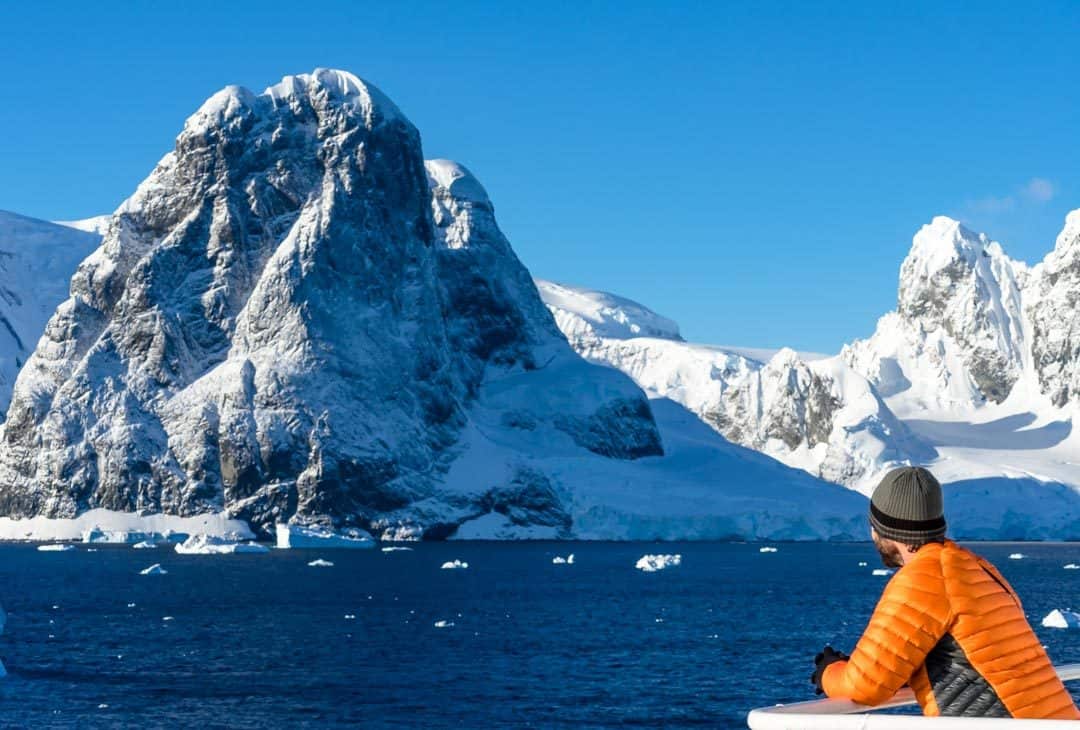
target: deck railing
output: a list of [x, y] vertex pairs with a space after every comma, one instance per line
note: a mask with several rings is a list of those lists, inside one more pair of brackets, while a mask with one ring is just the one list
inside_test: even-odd
[[[801, 702], [752, 710], [748, 717], [748, 726], [753, 730], [884, 730], [890, 729], [929, 730], [944, 728], [955, 730], [980, 730], [998, 727], [1016, 730], [1038, 729], [1043, 730], [1068, 727], [1075, 729], [1080, 727], [1080, 722], [1064, 720], [1025, 720], [990, 718], [925, 718], [920, 716], [871, 714], [878, 710], [915, 705], [916, 701], [910, 689], [904, 689], [884, 704], [872, 708], [842, 699], [829, 699]], [[1080, 680], [1080, 663], [1055, 667], [1063, 681]]]

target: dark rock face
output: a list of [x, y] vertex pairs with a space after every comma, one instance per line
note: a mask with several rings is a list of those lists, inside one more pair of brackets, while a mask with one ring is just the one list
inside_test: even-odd
[[[258, 96], [233, 86], [218, 93], [188, 120], [175, 146], [115, 216], [102, 246], [81, 265], [71, 282], [71, 298], [58, 309], [16, 385], [0, 453], [0, 512], [11, 515], [72, 516], [91, 507], [187, 514], [224, 509], [261, 527], [284, 520], [368, 527], [437, 494], [478, 391], [493, 371], [529, 371], [572, 355], [494, 220], [493, 210], [476, 181], [430, 189], [417, 130], [374, 88], [343, 72], [321, 71], [287, 79]], [[518, 404], [535, 423], [555, 424], [586, 449], [619, 459], [661, 453], [659, 437], [642, 393], [619, 382], [610, 397], [586, 413], [551, 413]], [[598, 379], [616, 377], [593, 368]]]

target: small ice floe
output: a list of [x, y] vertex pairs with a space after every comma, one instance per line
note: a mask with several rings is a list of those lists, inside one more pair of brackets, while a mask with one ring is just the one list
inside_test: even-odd
[[455, 622], [448, 620], [439, 620], [434, 622], [434, 626], [437, 628], [442, 628], [455, 627]]
[[127, 608], [132, 608], [136, 607], [136, 603], [132, 602], [130, 602], [127, 604]]
[[1063, 569], [1070, 570], [1075, 570], [1080, 569], [1080, 565], [1074, 563], [1070, 563], [1063, 566]]
[[308, 567], [333, 567], [334, 563], [320, 558], [321, 559], [316, 559], [307, 563]]
[[655, 572], [669, 567], [681, 565], [681, 554], [646, 554], [636, 562], [635, 567], [644, 572]]
[[347, 528], [339, 530], [316, 526], [291, 525], [278, 523], [275, 527], [276, 531], [276, 547], [280, 549], [297, 548], [358, 548], [363, 549], [375, 547], [375, 542], [367, 532], [358, 528]]
[[44, 545], [39, 545], [37, 548], [38, 551], [49, 552], [66, 552], [73, 551], [76, 549], [74, 545], [68, 544], [48, 544]]
[[168, 622], [174, 621], [174, 617], [170, 615], [168, 616], [164, 616], [161, 621]]
[[574, 564], [574, 554], [570, 554], [566, 557], [556, 556], [552, 559], [552, 563], [558, 565], [570, 565]]
[[156, 543], [149, 541], [145, 541], [138, 542], [132, 545], [132, 549], [155, 549], [158, 547]]
[[1080, 613], [1069, 610], [1054, 609], [1042, 619], [1041, 625], [1044, 627], [1065, 629], [1074, 628], [1080, 628]]
[[167, 570], [166, 570], [159, 564], [154, 564], [140, 571], [140, 575], [162, 575], [167, 574]]
[[385, 546], [381, 548], [381, 551], [385, 553], [396, 552], [413, 551], [413, 547], [397, 546]]
[[776, 547], [768, 546], [763, 547], [759, 548], [759, 553], [775, 553], [779, 551]]
[[175, 545], [175, 552], [182, 554], [193, 554], [200, 555], [246, 553], [266, 553], [270, 551], [266, 546], [251, 542], [241, 543], [221, 537], [202, 534], [193, 535], [183, 542]]
[[356, 617], [355, 614], [345, 614], [344, 617], [345, 620], [355, 620]]
[[891, 569], [880, 568], [872, 570], [872, 576], [890, 576], [895, 572]]
[[467, 562], [464, 562], [458, 559], [454, 559], [456, 560], [444, 562], [441, 566], [441, 569], [447, 570], [452, 569], [467, 569], [469, 566]]
[[1027, 556], [1021, 553], [1012, 553], [1007, 557], [1011, 560], [1021, 560], [1026, 558]]
[[98, 709], [108, 709], [109, 705], [106, 703], [101, 703], [98, 705]]
[[867, 567], [868, 563], [865, 561], [861, 561], [857, 563], [859, 567]]

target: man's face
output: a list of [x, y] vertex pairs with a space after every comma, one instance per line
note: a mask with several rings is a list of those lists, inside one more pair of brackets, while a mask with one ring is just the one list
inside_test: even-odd
[[877, 534], [875, 530], [871, 530], [872, 539], [884, 565], [890, 568], [899, 568], [903, 566], [903, 560], [901, 555], [899, 546], [893, 541], [884, 539]]

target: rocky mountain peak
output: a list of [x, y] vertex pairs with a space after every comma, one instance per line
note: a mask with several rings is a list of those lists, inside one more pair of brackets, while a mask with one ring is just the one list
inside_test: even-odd
[[[101, 246], [80, 265], [71, 282], [71, 298], [59, 306], [17, 381], [0, 451], [0, 507], [6, 515], [72, 516], [92, 507], [187, 514], [225, 510], [262, 528], [281, 520], [440, 535], [503, 499], [500, 489], [528, 493], [542, 519], [564, 524], [550, 479], [514, 445], [543, 431], [571, 453], [624, 460], [663, 452], [647, 400], [627, 377], [582, 361], [560, 337], [525, 268], [499, 230], [482, 188], [460, 165], [434, 163], [431, 190], [417, 131], [376, 88], [343, 71], [320, 70], [283, 79], [259, 95], [231, 86], [214, 95], [189, 118], [171, 151], [114, 215]], [[447, 501], [439, 495], [451, 466], [480, 433], [499, 442], [500, 475], [470, 486], [478, 493]], [[544, 369], [543, 399], [536, 397], [535, 374]]]

